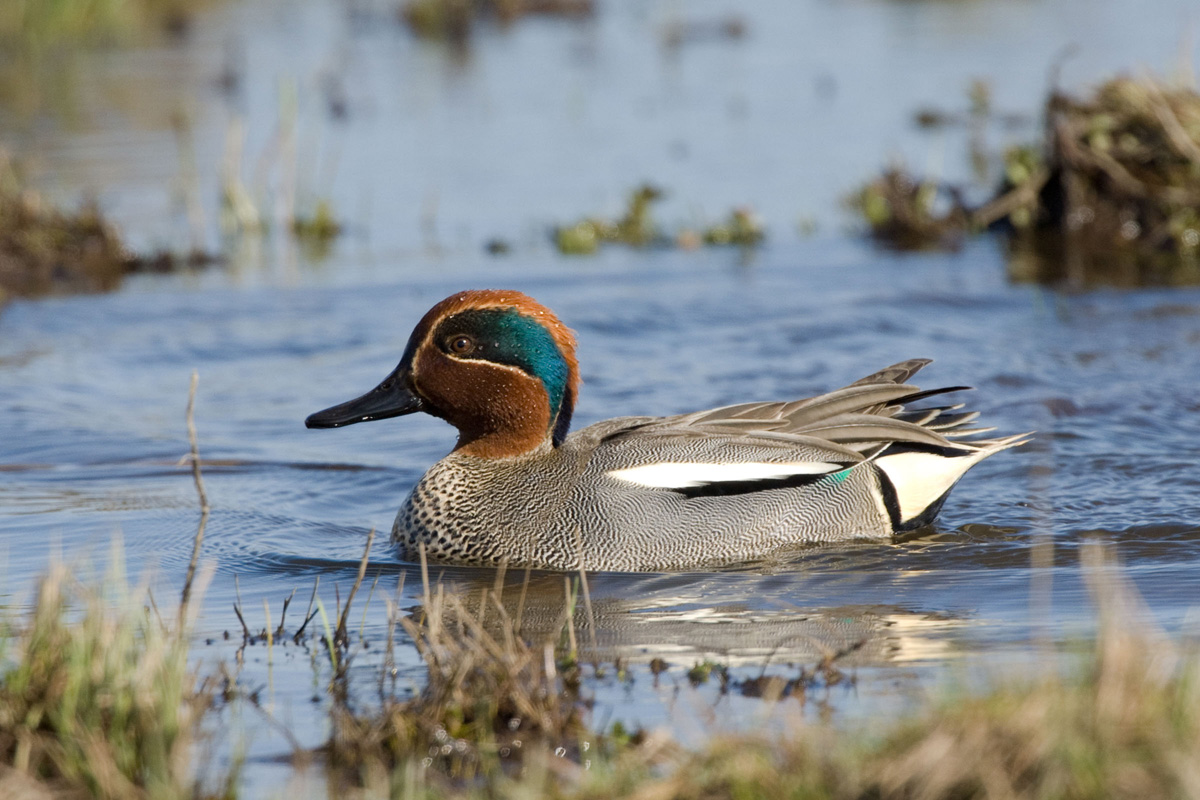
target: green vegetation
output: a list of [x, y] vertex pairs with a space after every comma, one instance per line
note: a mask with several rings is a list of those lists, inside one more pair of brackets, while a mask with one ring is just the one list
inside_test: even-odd
[[189, 0], [5, 0], [0, 6], [0, 46], [38, 49], [55, 45], [102, 44], [119, 41], [154, 32], [166, 32], [178, 35], [187, 29], [191, 14], [206, 3]]
[[145, 594], [131, 591], [122, 578], [110, 578], [101, 589], [80, 585], [63, 565], [55, 565], [41, 581], [33, 608], [24, 622], [6, 620], [2, 626], [6, 666], [0, 686], [0, 795], [34, 797], [94, 797], [114, 800], [164, 798], [233, 798], [234, 775], [206, 781], [216, 789], [205, 789], [194, 772], [204, 716], [213, 706], [212, 683], [198, 680], [188, 665], [188, 635], [185, 627], [170, 627], [144, 606]]
[[703, 240], [706, 245], [722, 246], [729, 245], [748, 247], [758, 245], [765, 237], [765, 230], [753, 211], [747, 208], [737, 208], [732, 211], [726, 221], [706, 228], [703, 232]]
[[[1041, 144], [1010, 148], [1003, 156], [1003, 181], [987, 204], [972, 208], [963, 200], [964, 189], [915, 178], [895, 167], [853, 194], [849, 201], [867, 223], [873, 237], [890, 246], [902, 249], [954, 247], [968, 233], [991, 229], [1005, 232], [1013, 249], [1013, 273], [1017, 278], [1046, 281], [1099, 282], [1129, 285], [1200, 282], [1200, 108], [1200, 96], [1192, 86], [1171, 86], [1159, 80], [1118, 77], [1104, 83], [1085, 99], [1054, 92], [1045, 102], [1045, 138]], [[986, 96], [975, 90], [968, 124], [978, 127], [988, 116]], [[923, 111], [923, 125], [948, 118]]]
[[672, 236], [659, 227], [652, 217], [652, 205], [663, 197], [663, 190], [649, 184], [643, 184], [631, 192], [624, 215], [614, 221], [598, 217], [588, 217], [570, 225], [554, 228], [554, 241], [561, 254], [582, 255], [595, 253], [603, 243], [622, 244], [636, 248], [676, 246], [685, 249], [694, 249], [702, 245], [752, 247], [759, 245], [765, 237], [765, 229], [750, 208], [735, 208], [725, 221], [700, 230], [683, 229]]
[[934, 249], [955, 246], [969, 224], [969, 215], [956, 194], [946, 199], [938, 185], [916, 179], [899, 167], [893, 167], [848, 198], [848, 205], [862, 216], [868, 224], [873, 238], [887, 245], [902, 250]]
[[[1045, 668], [997, 682], [987, 693], [959, 690], [943, 694], [902, 722], [855, 731], [801, 721], [776, 733], [721, 734], [698, 752], [684, 750], [663, 734], [630, 734], [619, 725], [604, 733], [588, 732], [586, 708], [577, 681], [562, 676], [563, 650], [523, 640], [497, 595], [488, 600], [491, 626], [439, 590], [427, 602], [423, 619], [405, 623], [429, 666], [429, 683], [419, 697], [359, 716], [342, 707], [335, 711], [335, 736], [328, 753], [339, 794], [348, 782], [368, 788], [367, 796], [547, 797], [576, 800], [607, 797], [736, 799], [741, 798], [1127, 798], [1195, 796], [1200, 785], [1200, 661], [1128, 619], [1112, 619], [1111, 611], [1137, 604], [1119, 583], [1093, 576], [1105, 620], [1098, 642], [1084, 655], [1047, 651]], [[772, 701], [797, 694], [796, 687], [821, 675], [827, 687], [843, 680], [832, 655], [793, 682], [771, 674], [737, 684], [721, 666], [705, 661], [685, 672], [694, 685], [720, 675], [722, 689]], [[672, 669], [660, 661], [650, 669], [656, 676]]]
[[[584, 721], [588, 710], [580, 689], [580, 670], [565, 650], [547, 642], [531, 642], [522, 637], [498, 596], [485, 592], [484, 606], [476, 615], [440, 586], [427, 599], [418, 619], [399, 620], [425, 661], [429, 677], [422, 692], [409, 701], [389, 700], [365, 715], [355, 714], [344, 702], [335, 703], [332, 712], [333, 733], [327, 751], [327, 766], [336, 782], [379, 789], [414, 761], [424, 760], [423, 772], [432, 785], [445, 789], [478, 781], [493, 781], [532, 759], [545, 758], [557, 751], [578, 762], [581, 752], [599, 758], [606, 738], [590, 732]], [[494, 621], [490, 628], [485, 620], [490, 613]]]
[[614, 221], [596, 217], [589, 217], [570, 225], [556, 228], [554, 235], [555, 242], [560, 252], [573, 255], [594, 253], [602, 243], [620, 243], [635, 247], [643, 247], [653, 244], [663, 245], [668, 241], [666, 235], [659, 230], [651, 215], [651, 206], [663, 196], [662, 190], [649, 184], [643, 184], [631, 192], [626, 210], [623, 216]]
[[590, 17], [595, 11], [595, 0], [407, 0], [400, 9], [400, 16], [413, 32], [424, 38], [446, 40], [461, 44], [466, 42], [475, 26], [482, 19], [494, 19], [503, 24], [509, 24], [524, 16], [535, 15], [580, 18]]
[[[1129, 617], [1112, 612], [1137, 606], [1120, 583], [1093, 578], [1103, 623], [1097, 643], [1080, 653], [1044, 649], [1044, 667], [995, 681], [989, 691], [945, 690], [905, 720], [861, 729], [788, 717], [807, 686], [842, 682], [834, 654], [790, 680], [770, 673], [739, 682], [711, 661], [686, 670], [659, 662], [648, 667], [656, 678], [673, 671], [695, 683], [721, 678], [719, 689], [782, 704], [773, 731], [717, 735], [698, 751], [684, 749], [665, 734], [594, 728], [585, 686], [607, 673], [577, 664], [569, 600], [554, 640], [528, 639], [499, 587], [471, 607], [441, 586], [426, 588], [422, 608], [409, 619], [391, 615], [412, 639], [429, 669], [425, 687], [411, 700], [384, 699], [376, 708], [354, 709], [346, 685], [351, 654], [344, 626], [353, 596], [348, 597], [335, 632], [312, 633], [307, 641], [329, 645], [333, 670], [330, 741], [321, 750], [330, 796], [372, 797], [603, 798], [878, 798], [1128, 798], [1196, 796], [1200, 781], [1200, 660]], [[165, 798], [230, 798], [236, 795], [237, 775], [212, 775], [207, 790], [194, 781], [201, 723], [213, 708], [212, 681], [201, 681], [188, 669], [186, 629], [168, 627], [129, 589], [95, 591], [78, 586], [63, 567], [55, 567], [40, 586], [37, 602], [25, 623], [7, 625], [4, 674], [0, 681], [0, 790], [33, 786], [40, 797]]]

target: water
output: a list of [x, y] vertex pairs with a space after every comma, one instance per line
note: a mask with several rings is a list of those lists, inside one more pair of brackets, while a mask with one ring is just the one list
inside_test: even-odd
[[[683, 671], [705, 657], [733, 665], [736, 674], [784, 673], [860, 641], [844, 662], [857, 680], [801, 710], [849, 723], [900, 714], [917, 694], [962, 671], [1028, 662], [1034, 632], [1065, 642], [1091, 632], [1095, 617], [1078, 562], [1086, 542], [1111, 541], [1155, 622], [1173, 633], [1193, 631], [1200, 586], [1200, 404], [1195, 392], [1200, 346], [1200, 289], [1067, 292], [1010, 282], [996, 243], [981, 239], [952, 254], [891, 255], [841, 233], [837, 198], [894, 152], [964, 175], [961, 142], [923, 137], [906, 122], [918, 105], [960, 106], [970, 77], [991, 78], [998, 108], [1035, 112], [1049, 61], [1071, 40], [1081, 46], [1064, 73], [1074, 83], [1175, 53], [1190, 4], [1164, 3], [1151, 15], [1127, 3], [784, 3], [747, 10], [748, 38], [664, 49], [659, 31], [685, 8], [671, 4], [607, 4], [592, 23], [528, 20], [507, 31], [483, 29], [464, 62], [437, 45], [416, 42], [380, 7], [310, 2], [292, 14], [269, 2], [232, 3], [200, 19], [193, 39], [179, 47], [102, 54], [80, 76], [74, 123], [0, 119], [42, 183], [67, 198], [91, 187], [136, 244], [185, 243], [194, 235], [170, 198], [193, 189], [207, 211], [197, 237], [216, 244], [216, 174], [229, 118], [244, 117], [250, 153], [277, 187], [289, 181], [283, 158], [266, 155], [290, 81], [299, 96], [297, 199], [327, 194], [352, 229], [322, 261], [278, 238], [235, 250], [230, 268], [189, 276], [136, 278], [113, 294], [10, 303], [0, 314], [0, 541], [6, 599], [17, 603], [54, 553], [97, 571], [118, 536], [133, 574], [152, 569], [159, 597], [179, 591], [199, 516], [183, 423], [190, 372], [200, 372], [196, 419], [211, 504], [204, 555], [217, 566], [196, 634], [200, 660], [231, 660], [240, 629], [230, 607], [238, 598], [255, 628], [296, 588], [289, 619], [296, 625], [317, 577], [325, 604], [350, 588], [369, 529], [385, 532], [412, 482], [454, 444], [450, 427], [424, 415], [324, 432], [303, 429], [305, 415], [371, 388], [395, 366], [412, 325], [435, 301], [466, 286], [514, 287], [538, 298], [578, 332], [584, 385], [576, 425], [624, 414], [669, 414], [748, 400], [794, 398], [838, 387], [903, 357], [934, 357], [920, 384], [973, 384], [968, 402], [1002, 433], [1037, 431], [1032, 443], [978, 465], [953, 493], [935, 529], [910, 542], [813, 548], [784, 559], [715, 573], [589, 576], [595, 614], [577, 619], [584, 644], [633, 663], [634, 684], [595, 680], [596, 719], [662, 726], [692, 740], [714, 714], [727, 726], [757, 724], [763, 701], [686, 688]], [[561, 259], [544, 240], [548, 225], [619, 208], [624, 193], [645, 178], [671, 191], [659, 216], [666, 225], [718, 217], [736, 203], [751, 202], [769, 223], [769, 243], [755, 253], [606, 250], [593, 259]], [[306, 747], [325, 739], [320, 654], [283, 644], [247, 648], [243, 678]], [[374, 691], [387, 624], [380, 596], [398, 591], [402, 608], [420, 604], [420, 574], [377, 539], [369, 580], [380, 579], [359, 624], [371, 647], [357, 656], [353, 683], [366, 703]], [[270, 795], [288, 778], [286, 740], [247, 710], [231, 720], [254, 760], [250, 792]], [[183, 190], [168, 113], [189, 105], [200, 180]], [[526, 599], [530, 624], [551, 625], [563, 606], [562, 576], [536, 575]], [[490, 569], [435, 569], [469, 598], [496, 580]], [[396, 652], [401, 692], [421, 682], [419, 657], [402, 638]], [[241, 66], [240, 89], [227, 95], [213, 83], [228, 61]], [[490, 259], [480, 245], [494, 235], [514, 242], [513, 255]], [[347, 117], [328, 116], [329, 80], [346, 92]], [[139, 75], [138, 103], [111, 101], [131, 73]], [[804, 239], [791, 229], [798, 216], [817, 219], [821, 235]], [[729, 8], [687, 4], [688, 18], [714, 18]], [[657, 656], [673, 666], [655, 682], [644, 664]], [[268, 209], [288, 200], [281, 190], [264, 195]]]

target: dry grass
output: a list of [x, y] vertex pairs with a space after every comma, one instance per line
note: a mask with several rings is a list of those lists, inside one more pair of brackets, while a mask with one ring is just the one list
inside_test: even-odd
[[38, 195], [22, 188], [10, 159], [0, 149], [0, 302], [5, 295], [27, 297], [65, 291], [105, 291], [116, 287], [129, 269], [129, 258], [118, 236], [94, 206], [86, 206], [75, 214], [61, 211], [46, 204]]
[[177, 35], [186, 31], [191, 15], [201, 3], [190, 0], [5, 0], [0, 5], [0, 44], [25, 48], [42, 48], [58, 45], [83, 45], [102, 44], [133, 38], [148, 32], [165, 32]]
[[[783, 737], [740, 736], [715, 740], [702, 752], [677, 758], [666, 777], [648, 775], [627, 793], [634, 798], [889, 798], [915, 799], [990, 798], [1012, 800], [1051, 798], [1200, 798], [1200, 664], [1194, 654], [1184, 655], [1165, 637], [1147, 630], [1143, 609], [1128, 614], [1137, 597], [1111, 577], [1111, 568], [1094, 572], [1091, 578], [1101, 615], [1101, 634], [1091, 651], [1064, 673], [1055, 668], [1017, 679], [1001, 680], [988, 692], [945, 694], [911, 719], [883, 730], [841, 731], [800, 724]], [[604, 797], [604, 785], [566, 796]], [[1065, 653], [1053, 655], [1060, 667]]]
[[333, 733], [327, 749], [327, 765], [335, 782], [376, 788], [400, 778], [408, 781], [411, 769], [418, 768], [424, 781], [445, 791], [520, 774], [523, 765], [554, 752], [576, 758], [581, 749], [596, 750], [600, 739], [586, 727], [587, 702], [580, 692], [578, 667], [554, 641], [527, 641], [495, 593], [485, 593], [483, 610], [473, 610], [439, 584], [433, 591], [426, 585], [426, 601], [418, 617], [397, 620], [414, 643], [428, 670], [428, 680], [420, 693], [408, 701], [386, 700], [379, 709], [360, 715], [343, 703], [335, 703], [332, 712]]
[[903, 722], [856, 730], [796, 719], [780, 733], [727, 734], [712, 739], [701, 751], [685, 751], [667, 736], [588, 732], [586, 706], [573, 679], [564, 680], [552, 643], [525, 643], [493, 595], [488, 626], [441, 589], [426, 599], [424, 618], [405, 621], [429, 668], [430, 681], [418, 698], [386, 704], [380, 713], [361, 716], [337, 708], [329, 758], [337, 795], [349, 784], [367, 787], [366, 796], [609, 798], [735, 800], [743, 798], [925, 799], [990, 798], [998, 799], [1200, 797], [1200, 689], [1197, 659], [1146, 627], [1134, 594], [1114, 579], [1110, 565], [1092, 574], [1102, 625], [1097, 643], [1081, 653], [1050, 652], [1045, 668], [994, 681], [991, 690], [945, 692]]
[[92, 797], [119, 800], [233, 797], [231, 777], [216, 791], [204, 791], [194, 772], [200, 722], [212, 703], [212, 694], [188, 666], [187, 631], [168, 628], [144, 605], [145, 593], [130, 589], [121, 579], [110, 578], [102, 589], [80, 585], [62, 564], [53, 566], [41, 581], [34, 606], [25, 621], [6, 623], [4, 637], [7, 667], [0, 682], [0, 795], [11, 796], [3, 787], [22, 787], [32, 797]]

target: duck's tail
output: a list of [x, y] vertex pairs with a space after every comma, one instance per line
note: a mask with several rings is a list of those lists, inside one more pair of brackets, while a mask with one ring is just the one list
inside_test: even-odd
[[[949, 492], [971, 467], [994, 454], [1028, 442], [1031, 433], [968, 442], [954, 441], [953, 447], [937, 450], [913, 447], [889, 448], [871, 459], [880, 471], [884, 498], [896, 532], [911, 530], [926, 524], [936, 515]], [[952, 439], [984, 431], [941, 430], [942, 435]], [[962, 420], [949, 427], [956, 427], [967, 420]]]

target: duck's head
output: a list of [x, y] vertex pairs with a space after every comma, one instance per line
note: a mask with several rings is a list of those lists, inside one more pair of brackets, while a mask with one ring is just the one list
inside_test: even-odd
[[482, 457], [504, 457], [525, 454], [548, 443], [557, 447], [568, 432], [579, 383], [574, 335], [553, 313], [529, 297], [516, 291], [477, 290], [458, 293], [436, 304], [422, 318], [411, 335], [399, 365], [379, 386], [358, 398], [313, 414], [305, 420], [308, 428], [329, 428], [423, 411], [448, 421], [459, 430], [458, 451]]

